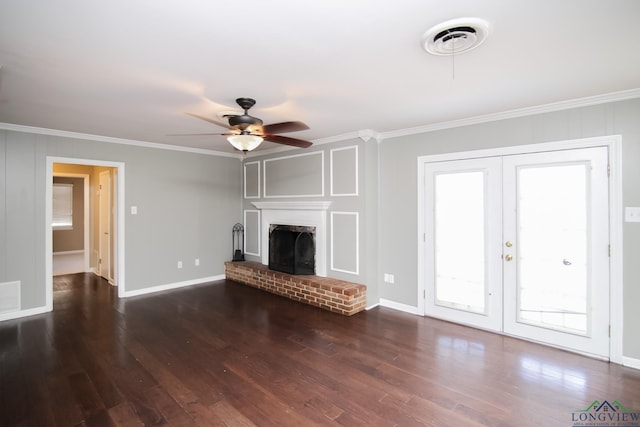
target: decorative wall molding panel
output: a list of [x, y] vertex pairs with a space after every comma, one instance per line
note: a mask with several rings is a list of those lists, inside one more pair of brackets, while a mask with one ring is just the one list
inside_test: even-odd
[[331, 212], [331, 270], [346, 273], [359, 275], [359, 212]]
[[256, 256], [260, 256], [261, 247], [260, 242], [260, 210], [244, 210], [244, 248], [245, 254]]
[[263, 177], [264, 189], [263, 193], [265, 198], [321, 197], [323, 197], [325, 192], [324, 187], [324, 151], [318, 151], [309, 153], [276, 158], [264, 160], [264, 166]]
[[244, 164], [244, 197], [247, 199], [260, 198], [260, 161], [255, 161], [253, 162], [249, 162]]
[[330, 196], [358, 196], [358, 146], [350, 146], [330, 150]]

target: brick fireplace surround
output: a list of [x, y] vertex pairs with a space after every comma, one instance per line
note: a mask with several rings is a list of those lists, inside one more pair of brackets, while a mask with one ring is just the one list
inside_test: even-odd
[[225, 272], [226, 278], [294, 300], [347, 316], [353, 315], [365, 309], [366, 303], [366, 286], [350, 282], [324, 277], [308, 275], [295, 275], [269, 270], [267, 266], [256, 262], [245, 261], [243, 262], [225, 262]]

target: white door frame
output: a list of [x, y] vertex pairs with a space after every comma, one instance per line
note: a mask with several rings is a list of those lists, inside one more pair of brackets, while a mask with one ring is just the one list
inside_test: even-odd
[[52, 213], [53, 163], [62, 163], [79, 165], [111, 167], [116, 169], [114, 186], [116, 191], [114, 225], [116, 236], [116, 250], [114, 254], [114, 281], [118, 286], [118, 297], [123, 297], [126, 291], [125, 284], [125, 247], [124, 243], [125, 229], [125, 164], [121, 162], [49, 156], [46, 159], [45, 181], [45, 261], [45, 306], [47, 311], [53, 310], [52, 237], [52, 229], [51, 225]]
[[417, 160], [418, 174], [418, 222], [417, 226], [418, 258], [418, 296], [418, 313], [425, 315], [425, 279], [427, 275], [425, 259], [426, 248], [425, 237], [426, 227], [424, 222], [425, 214], [425, 164], [435, 162], [531, 153], [594, 147], [607, 147], [609, 154], [610, 175], [609, 180], [609, 218], [611, 255], [609, 260], [610, 264], [610, 323], [611, 329], [609, 359], [615, 363], [623, 364], [623, 270], [622, 173], [622, 137], [618, 135], [607, 136], [515, 146], [424, 156], [420, 156]]
[[[111, 232], [111, 213], [112, 209], [111, 204], [111, 174], [109, 170], [99, 172], [98, 184], [100, 193], [99, 198], [98, 217], [99, 241], [97, 245], [98, 249], [98, 259], [99, 275], [108, 280], [109, 283], [114, 284], [111, 275]], [[106, 248], [103, 248], [103, 244], [104, 234], [107, 234], [106, 244]], [[103, 188], [103, 181], [106, 175], [106, 188]], [[104, 205], [106, 198], [106, 206]], [[106, 215], [104, 211], [106, 207]]]

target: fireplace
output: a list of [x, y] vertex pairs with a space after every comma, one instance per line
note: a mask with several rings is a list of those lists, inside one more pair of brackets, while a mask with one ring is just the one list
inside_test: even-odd
[[255, 202], [251, 203], [261, 212], [260, 232], [261, 264], [269, 266], [269, 236], [271, 229], [271, 225], [284, 224], [315, 228], [315, 276], [326, 277], [327, 265], [327, 246], [326, 242], [327, 226], [326, 213], [331, 203], [326, 201], [290, 201], [272, 202]]
[[269, 269], [296, 275], [315, 275], [315, 227], [307, 226], [283, 225], [270, 225], [269, 236]]

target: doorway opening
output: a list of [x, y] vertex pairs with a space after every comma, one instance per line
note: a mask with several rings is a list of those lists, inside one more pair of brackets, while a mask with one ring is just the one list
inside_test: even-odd
[[[53, 275], [89, 272], [106, 279], [111, 286], [117, 286], [118, 296], [123, 296], [125, 291], [124, 284], [124, 164], [117, 162], [68, 158], [47, 157], [46, 174], [46, 246], [46, 305], [48, 310], [53, 310]], [[65, 194], [65, 184], [68, 188], [75, 178], [79, 182], [79, 188], [74, 187], [72, 199], [74, 209], [83, 211], [81, 216], [68, 211], [69, 219], [65, 219], [65, 210], [55, 206], [54, 198], [56, 194]]]

